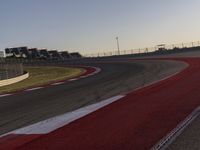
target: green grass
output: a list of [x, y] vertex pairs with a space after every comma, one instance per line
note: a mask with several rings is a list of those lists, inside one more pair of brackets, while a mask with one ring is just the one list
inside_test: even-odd
[[52, 82], [70, 78], [77, 76], [84, 72], [84, 69], [75, 68], [57, 67], [27, 67], [23, 69], [29, 72], [29, 78], [26, 79], [20, 82], [10, 85], [2, 87], [0, 87], [0, 93], [9, 92], [11, 92], [23, 89], [34, 86], [38, 86]]

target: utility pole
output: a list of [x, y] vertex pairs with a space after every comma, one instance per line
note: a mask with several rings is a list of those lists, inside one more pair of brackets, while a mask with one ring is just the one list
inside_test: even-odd
[[119, 55], [120, 55], [120, 51], [119, 44], [119, 39], [120, 38], [116, 37], [117, 42], [118, 54]]

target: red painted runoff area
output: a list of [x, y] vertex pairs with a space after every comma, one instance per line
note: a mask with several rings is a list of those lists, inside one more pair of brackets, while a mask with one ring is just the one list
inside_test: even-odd
[[[196, 108], [200, 105], [200, 58], [180, 58], [175, 60], [185, 61], [190, 65], [180, 73], [170, 78], [130, 93], [122, 99], [96, 111], [63, 127], [48, 134], [42, 135], [29, 142], [24, 142], [25, 138], [13, 143], [14, 146], [17, 142], [26, 144], [15, 146], [15, 149], [20, 150], [142, 150], [149, 149], [153, 146], [168, 133], [173, 129], [183, 120]], [[31, 138], [31, 135], [27, 135], [23, 137]], [[8, 144], [12, 147], [12, 143]]]

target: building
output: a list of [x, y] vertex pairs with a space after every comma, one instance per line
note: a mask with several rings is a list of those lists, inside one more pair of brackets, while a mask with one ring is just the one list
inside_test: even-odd
[[74, 58], [82, 58], [82, 55], [81, 54], [77, 52], [72, 52], [74, 53], [70, 53], [71, 57]]
[[30, 48], [32, 49], [28, 49], [30, 53], [32, 59], [39, 59], [41, 57], [40, 54], [40, 53], [37, 48]]
[[63, 52], [59, 52], [61, 56], [65, 59], [71, 58], [72, 57], [69, 53], [68, 51], [61, 51]]
[[42, 49], [38, 51], [40, 52], [40, 58], [45, 59], [51, 59], [51, 56], [47, 50], [48, 49]]
[[48, 51], [51, 57], [51, 59], [63, 59], [63, 58], [60, 53], [56, 50], [50, 50], [52, 51]]

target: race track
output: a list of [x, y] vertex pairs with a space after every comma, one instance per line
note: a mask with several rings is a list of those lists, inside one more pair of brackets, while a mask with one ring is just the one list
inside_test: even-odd
[[[1, 128], [0, 133], [2, 134], [27, 125], [61, 114], [71, 111], [76, 109], [122, 93], [126, 93], [132, 90], [180, 71], [186, 66], [185, 63], [181, 63], [174, 61], [154, 60], [141, 61], [127, 62], [97, 63], [93, 65], [99, 67], [103, 70], [98, 74], [88, 78], [66, 84], [59, 85], [33, 91], [25, 92], [5, 97], [0, 97], [0, 124]], [[110, 105], [88, 116], [76, 121], [68, 126], [50, 134], [37, 141], [30, 144], [33, 148], [38, 149], [48, 148], [57, 149], [83, 149], [112, 149], [123, 149], [121, 148], [131, 149], [134, 147], [143, 149], [140, 142], [148, 141], [147, 145], [142, 144], [146, 148], [153, 145], [151, 144], [157, 141], [163, 136], [163, 132], [167, 133], [176, 122], [161, 132], [159, 136], [156, 133], [154, 139], [145, 135], [141, 137], [144, 133], [152, 136], [146, 127], [147, 123], [152, 129], [154, 124], [156, 128], [155, 121], [151, 123], [152, 119], [157, 121], [161, 118], [150, 118], [155, 116], [156, 111], [160, 117], [161, 116], [160, 111], [166, 109], [165, 102], [167, 105], [176, 103], [173, 99], [169, 98], [170, 93], [164, 93], [159, 96], [153, 92], [168, 91], [163, 89], [166, 87], [170, 89], [168, 90], [174, 91], [170, 85], [175, 83], [173, 81], [180, 82], [178, 76], [175, 80], [157, 84], [149, 89], [149, 87], [142, 90], [137, 91], [138, 94], [134, 93], [128, 95], [125, 99]], [[52, 140], [54, 139], [61, 139], [58, 141], [54, 141], [50, 147], [45, 141]], [[136, 135], [140, 135], [136, 141], [135, 137]], [[164, 100], [167, 98], [171, 100], [169, 102]], [[42, 145], [36, 143], [39, 142], [44, 142]], [[189, 61], [193, 67], [194, 64]], [[152, 94], [153, 98], [150, 97]], [[155, 110], [151, 108], [152, 106]]]
[[131, 93], [120, 100], [89, 115], [51, 133], [44, 135], [37, 139], [18, 148], [19, 150], [32, 149], [42, 150], [43, 149], [65, 149], [76, 150], [85, 149], [89, 150], [98, 149], [110, 150], [133, 149], [141, 150], [145, 149], [149, 149], [168, 133], [200, 104], [200, 96], [199, 92], [200, 86], [200, 58], [189, 59], [181, 59], [191, 65], [179, 74], [173, 77]]

